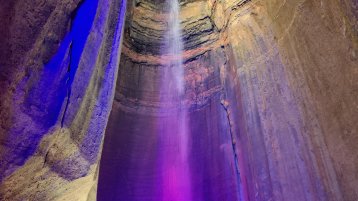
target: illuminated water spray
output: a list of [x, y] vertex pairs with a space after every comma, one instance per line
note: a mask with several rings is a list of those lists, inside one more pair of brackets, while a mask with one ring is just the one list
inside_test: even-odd
[[171, 2], [170, 9], [170, 13], [168, 25], [169, 25], [169, 54], [176, 58], [171, 62], [172, 67], [172, 74], [174, 77], [175, 81], [175, 85], [178, 95], [182, 96], [184, 92], [184, 70], [182, 65], [183, 61], [182, 56], [183, 47], [183, 43], [181, 37], [181, 32], [179, 14], [179, 5], [178, 0], [172, 0]]
[[169, 103], [174, 103], [176, 109], [169, 115], [168, 124], [173, 126], [161, 134], [164, 142], [168, 147], [163, 154], [163, 188], [162, 201], [192, 201], [191, 190], [190, 173], [189, 169], [188, 152], [188, 135], [189, 137], [187, 113], [185, 107], [182, 107], [185, 93], [184, 71], [183, 64], [183, 42], [181, 38], [181, 31], [179, 13], [180, 8], [178, 0], [171, 0], [169, 2], [170, 6], [168, 23], [167, 42], [167, 52], [169, 60], [167, 64], [164, 79], [164, 88], [167, 88], [169, 96]]

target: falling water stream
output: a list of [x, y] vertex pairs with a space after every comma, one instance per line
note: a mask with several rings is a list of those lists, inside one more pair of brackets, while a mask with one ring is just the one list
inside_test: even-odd
[[170, 0], [170, 12], [168, 21], [167, 44], [167, 55], [169, 59], [163, 79], [162, 87], [167, 88], [168, 99], [164, 102], [170, 101], [171, 105], [175, 105], [175, 109], [171, 113], [167, 123], [173, 126], [165, 130], [162, 134], [163, 143], [166, 144], [162, 158], [163, 158], [163, 190], [162, 201], [188, 201], [192, 200], [191, 195], [190, 177], [188, 155], [188, 117], [187, 112], [182, 105], [184, 97], [185, 87], [183, 61], [182, 57], [183, 51], [183, 43], [181, 37], [181, 31], [179, 13], [180, 8], [178, 0]]
[[[132, 65], [123, 62], [119, 74], [121, 79], [118, 92], [120, 99], [115, 105], [108, 123], [101, 161], [98, 196], [101, 201], [113, 200], [136, 201], [202, 201], [215, 200], [238, 201], [237, 184], [233, 157], [232, 140], [230, 136], [230, 126], [227, 120], [227, 115], [220, 104], [219, 94], [213, 94], [209, 102], [201, 108], [191, 110], [187, 109], [197, 103], [192, 100], [192, 94], [195, 93], [196, 83], [192, 83], [192, 75], [202, 76], [208, 84], [221, 85], [219, 78], [212, 79], [201, 74], [201, 69], [213, 70], [210, 76], [219, 76], [220, 69], [214, 62], [210, 68], [190, 63], [184, 65], [184, 57], [185, 51], [183, 39], [182, 26], [179, 0], [165, 0], [168, 7], [164, 7], [167, 18], [167, 30], [164, 34], [160, 54], [160, 66]], [[127, 105], [127, 101], [133, 98], [138, 99], [138, 103], [135, 107], [131, 104]], [[135, 82], [136, 86], [132, 86]]]
[[183, 42], [181, 38], [181, 32], [179, 14], [179, 5], [178, 0], [173, 0], [172, 2], [171, 0], [170, 10], [169, 23], [168, 21], [169, 29], [168, 35], [169, 43], [169, 54], [173, 56], [174, 59], [173, 59], [171, 63], [172, 69], [172, 74], [175, 80], [176, 93], [180, 96], [182, 96], [184, 92], [184, 74], [182, 54], [183, 48]]
[[183, 42], [181, 38], [181, 32], [179, 14], [179, 5], [178, 0], [171, 1], [169, 24], [169, 53], [172, 59], [168, 68], [171, 74], [168, 78], [173, 80], [174, 90], [171, 90], [172, 96], [176, 98], [178, 102], [178, 107], [179, 109], [177, 117], [181, 125], [178, 131], [180, 140], [179, 144], [180, 150], [180, 155], [183, 160], [187, 158], [187, 153], [188, 129], [186, 119], [186, 112], [185, 108], [180, 107], [183, 101], [184, 97], [184, 86], [185, 84], [184, 79], [183, 56]]

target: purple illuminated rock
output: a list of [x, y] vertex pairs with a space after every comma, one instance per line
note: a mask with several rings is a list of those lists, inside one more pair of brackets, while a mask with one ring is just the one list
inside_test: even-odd
[[[308, 1], [212, 1], [183, 1], [181, 13], [185, 50], [183, 54], [185, 65], [186, 95], [182, 101], [165, 103], [168, 113], [158, 115], [161, 97], [171, 96], [166, 93], [161, 93], [160, 88], [164, 65], [176, 58], [159, 56], [161, 52], [159, 48], [165, 32], [168, 14], [160, 1], [140, 1], [128, 11], [127, 25], [114, 105], [107, 129], [99, 181], [99, 199], [134, 200], [163, 200], [163, 195], [159, 191], [168, 187], [159, 182], [163, 173], [160, 157], [164, 156], [158, 127], [163, 128], [169, 123], [161, 115], [169, 118], [179, 108], [186, 107], [189, 111], [188, 116], [190, 127], [189, 137], [190, 179], [192, 200], [357, 200], [356, 154], [357, 114], [354, 99], [357, 95], [356, 72], [353, 67], [357, 65], [357, 21], [354, 1], [339, 1], [332, 0], [320, 3]], [[169, 129], [163, 133], [169, 136], [173, 133]], [[227, 198], [218, 192], [226, 192]], [[115, 171], [116, 177], [110, 177]]]
[[[123, 48], [120, 53], [119, 46], [125, 3], [121, 0], [63, 0], [59, 1], [25, 0], [1, 1], [0, 6], [0, 200], [85, 200], [164, 201], [173, 200], [182, 201], [236, 201], [240, 200], [311, 201], [339, 200], [356, 201], [358, 197], [358, 167], [357, 110], [358, 84], [357, 65], [358, 45], [357, 0], [330, 0], [320, 1], [298, 0], [285, 1], [273, 0], [206, 0], [180, 0], [184, 51], [182, 56], [185, 63], [185, 95], [181, 99], [172, 95], [170, 82], [163, 83], [164, 70], [177, 56], [162, 56], [162, 47], [169, 17], [168, 0], [137, 0], [128, 2]], [[187, 127], [185, 143], [178, 133], [184, 123]], [[104, 137], [101, 167], [97, 165]], [[97, 174], [100, 178], [97, 196]], [[115, 98], [110, 116], [113, 97], [115, 89]]]

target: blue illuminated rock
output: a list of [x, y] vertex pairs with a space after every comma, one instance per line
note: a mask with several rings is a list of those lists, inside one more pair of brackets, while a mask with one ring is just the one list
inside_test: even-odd
[[[166, 47], [168, 28], [174, 25], [170, 18], [170, 0], [60, 0], [56, 1], [30, 0], [0, 1], [0, 200], [36, 200], [162, 201], [327, 201], [358, 201], [358, 102], [358, 62], [357, 0], [330, 0], [320, 1], [298, 0], [283, 1], [277, 0], [180, 0], [180, 28], [183, 52], [177, 56]], [[184, 93], [175, 92], [174, 76], [167, 76], [178, 59], [182, 60], [184, 71]], [[180, 134], [185, 130], [185, 138]]]

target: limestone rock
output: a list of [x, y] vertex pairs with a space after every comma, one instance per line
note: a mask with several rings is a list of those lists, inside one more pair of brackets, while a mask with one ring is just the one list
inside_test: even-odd
[[[323, 1], [297, 0], [180, 0], [180, 24], [184, 46], [182, 57], [184, 72], [185, 92], [182, 97], [173, 96], [171, 84], [161, 82], [171, 64], [178, 59], [178, 55], [169, 55], [167, 50], [169, 9], [169, 0], [114, 0], [8, 1], [2, 0], [0, 6], [0, 200], [123, 200], [127, 201], [160, 200], [165, 192], [161, 177], [171, 171], [160, 166], [166, 159], [166, 151], [175, 151], [177, 139], [159, 135], [177, 130], [183, 122], [176, 121], [182, 109], [188, 111], [184, 118], [190, 134], [187, 140], [191, 196], [195, 201], [282, 200], [293, 201], [312, 200], [316, 201], [339, 200], [356, 201], [358, 197], [358, 105], [357, 101], [358, 93], [358, 17], [357, 0], [327, 0]], [[97, 166], [101, 155], [101, 167]]]
[[120, 42], [124, 18], [125, 4], [120, 0], [109, 1], [105, 0], [91, 1], [40, 1], [21, 1], [1, 2], [0, 71], [0, 83], [2, 87], [0, 97], [0, 200], [87, 200], [89, 191], [96, 183], [95, 171], [100, 154], [104, 130], [112, 103], [115, 83], [119, 60]]

